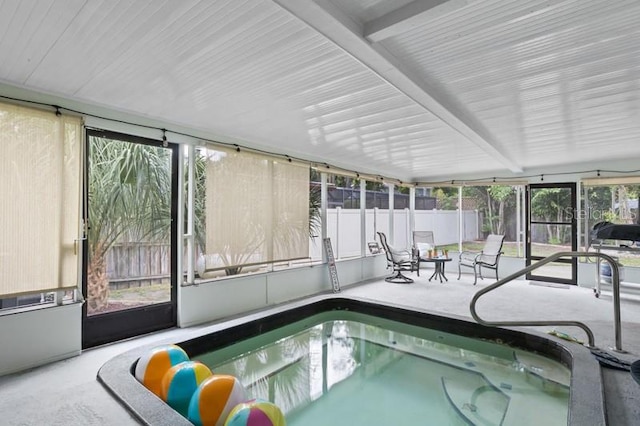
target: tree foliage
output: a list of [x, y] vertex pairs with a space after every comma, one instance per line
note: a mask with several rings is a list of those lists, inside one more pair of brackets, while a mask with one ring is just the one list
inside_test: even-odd
[[88, 302], [90, 311], [99, 311], [107, 306], [109, 290], [109, 285], [106, 270], [106, 256], [110, 248], [118, 242], [143, 241], [147, 242], [168, 241], [170, 235], [171, 213], [171, 152], [165, 149], [139, 144], [90, 136], [89, 141], [88, 221], [87, 237], [89, 249], [88, 280]]
[[[571, 192], [565, 188], [537, 188], [532, 190], [530, 206], [532, 220], [536, 221], [551, 222], [568, 222], [574, 213], [567, 207], [571, 206]], [[568, 243], [571, 235], [571, 227], [566, 225], [544, 224], [547, 234], [546, 241], [540, 241], [552, 244], [564, 244]]]
[[482, 219], [482, 231], [486, 234], [494, 234], [507, 235], [511, 232], [518, 232], [510, 229], [510, 220], [517, 214], [516, 209], [516, 203], [517, 191], [515, 186], [505, 185], [494, 185], [490, 186], [474, 186], [462, 187], [463, 198], [470, 199], [475, 207], [479, 212]]
[[457, 208], [458, 196], [458, 187], [439, 187], [432, 189], [432, 196], [437, 199], [437, 208], [444, 210], [454, 210]]
[[101, 256], [120, 239], [124, 238], [128, 241], [142, 241], [168, 239], [171, 220], [171, 171], [169, 151], [144, 145], [106, 139], [91, 137], [90, 141], [89, 206], [89, 227], [88, 234], [90, 253]]

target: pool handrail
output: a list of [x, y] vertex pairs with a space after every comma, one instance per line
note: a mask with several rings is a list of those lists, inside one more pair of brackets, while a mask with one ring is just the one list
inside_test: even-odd
[[611, 265], [613, 294], [614, 322], [615, 344], [613, 350], [617, 352], [624, 352], [622, 348], [621, 323], [620, 310], [620, 291], [619, 268], [617, 262], [610, 256], [606, 254], [589, 252], [570, 251], [568, 252], [559, 252], [551, 255], [504, 278], [499, 280], [485, 288], [480, 290], [474, 295], [470, 304], [471, 316], [480, 324], [488, 326], [547, 326], [551, 325], [570, 326], [575, 326], [581, 328], [587, 335], [589, 348], [596, 348], [594, 335], [591, 329], [584, 323], [577, 321], [567, 321], [563, 320], [551, 321], [486, 321], [479, 317], [476, 311], [476, 303], [481, 296], [525, 274], [549, 263], [564, 257], [578, 258], [579, 257], [595, 257], [603, 259]]

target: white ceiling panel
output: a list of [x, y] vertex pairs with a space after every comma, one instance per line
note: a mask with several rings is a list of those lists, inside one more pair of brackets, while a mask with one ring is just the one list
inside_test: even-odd
[[331, 2], [338, 6], [341, 9], [352, 19], [360, 24], [364, 24], [375, 20], [413, 2], [414, 0], [331, 0]]
[[[42, 50], [37, 66], [16, 76], [3, 69], [2, 78], [34, 88], [141, 114], [247, 141], [250, 146], [270, 146], [274, 151], [327, 162], [354, 170], [378, 173], [406, 180], [427, 173], [463, 172], [470, 166], [469, 153], [473, 153], [489, 169], [498, 169], [502, 166], [440, 120], [333, 43], [271, 1], [111, 1], [90, 1], [77, 5], [69, 23], [66, 1], [49, 2], [40, 9], [33, 3], [30, 10], [19, 15], [38, 16], [39, 25], [51, 28], [49, 48]], [[437, 155], [415, 155], [416, 151], [446, 154], [446, 161]]]
[[25, 0], [23, 1], [0, 1], [0, 56], [2, 60], [2, 66], [0, 66], [0, 78], [17, 82], [24, 83], [31, 75], [52, 47], [55, 42], [67, 28], [82, 8], [86, 0], [69, 0], [64, 8], [56, 7], [54, 0]]
[[640, 151], [640, 51], [640, 2], [629, 0], [528, 0], [229, 0], [0, 0], [0, 81], [140, 115], [208, 132], [251, 146], [360, 171], [398, 178], [404, 181], [475, 176], [513, 176], [524, 170], [640, 156]]
[[639, 104], [640, 88], [640, 3], [631, 1], [501, 1], [474, 2], [450, 15], [445, 15], [383, 41], [385, 47], [424, 79], [440, 86], [458, 100], [494, 134], [504, 152], [525, 168], [536, 168], [564, 164], [618, 159], [640, 154], [640, 144], [633, 143], [640, 135]]

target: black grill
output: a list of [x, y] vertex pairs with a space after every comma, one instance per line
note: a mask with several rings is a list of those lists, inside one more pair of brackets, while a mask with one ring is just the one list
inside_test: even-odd
[[595, 240], [617, 240], [640, 241], [640, 225], [634, 224], [616, 224], [608, 222], [599, 222], [593, 226], [593, 228], [590, 234], [590, 239], [592, 243]]

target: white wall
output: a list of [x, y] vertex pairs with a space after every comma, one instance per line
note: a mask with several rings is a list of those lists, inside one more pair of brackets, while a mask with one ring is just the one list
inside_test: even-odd
[[[415, 210], [415, 230], [434, 231], [435, 245], [445, 245], [458, 243], [460, 234], [459, 229], [458, 214], [458, 210]], [[478, 216], [476, 211], [463, 211], [463, 241], [470, 241], [478, 239]]]
[[366, 239], [368, 242], [379, 241], [378, 237], [376, 233], [378, 232], [382, 232], [389, 236], [389, 229], [388, 210], [372, 209], [368, 209], [366, 212]]
[[[361, 239], [360, 216], [360, 209], [348, 209], [336, 208], [327, 210], [327, 229], [328, 235], [331, 239], [333, 246], [334, 255], [336, 259], [348, 257], [360, 256], [361, 252], [360, 243]], [[342, 238], [338, 237], [342, 234]]]
[[[322, 264], [265, 273], [227, 278], [209, 282], [194, 286], [180, 287], [179, 292], [178, 308], [179, 314], [179, 327], [186, 327], [267, 307], [272, 305], [315, 294], [332, 289], [326, 264]], [[365, 258], [348, 259], [336, 262], [340, 286], [347, 286], [365, 280], [386, 275], [386, 260], [382, 254]]]
[[30, 310], [25, 312], [0, 315], [0, 376], [81, 354], [81, 304], [75, 304]]

